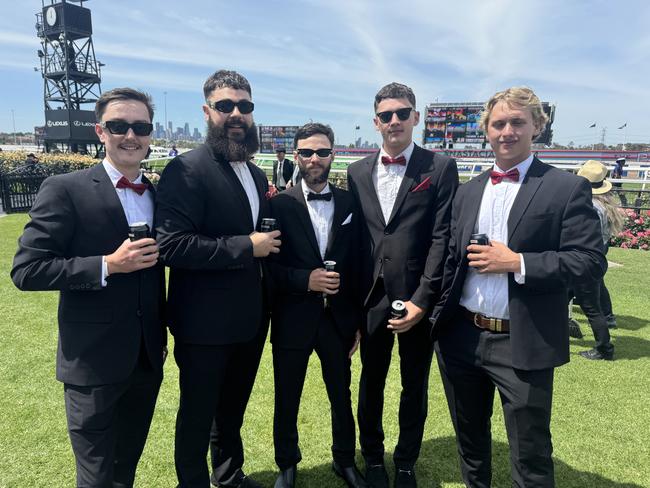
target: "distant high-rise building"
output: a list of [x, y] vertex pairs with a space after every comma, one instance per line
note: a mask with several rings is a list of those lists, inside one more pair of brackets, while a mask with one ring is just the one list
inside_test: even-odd
[[201, 133], [199, 132], [198, 128], [194, 128], [193, 135], [193, 139], [197, 141], [201, 139], [202, 137]]
[[172, 121], [168, 121], [167, 134], [167, 138], [170, 139], [173, 137], [173, 125]]
[[189, 139], [190, 137], [190, 132], [189, 123], [186, 122], [184, 125], [184, 135], [186, 139]]

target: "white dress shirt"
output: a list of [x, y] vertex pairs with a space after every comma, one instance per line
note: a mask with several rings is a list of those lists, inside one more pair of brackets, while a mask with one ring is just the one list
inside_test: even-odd
[[258, 218], [260, 205], [259, 196], [254, 180], [246, 162], [230, 162], [230, 164], [238, 178], [247, 196], [247, 197], [250, 204], [253, 227], [255, 229]]
[[[508, 179], [503, 179], [499, 184], [492, 184], [491, 179], [487, 179], [474, 232], [486, 234], [490, 240], [497, 241], [508, 246], [508, 218], [514, 202], [522, 183], [533, 160], [532, 153], [527, 159], [513, 167], [519, 170], [519, 182], [514, 182]], [[493, 318], [509, 319], [508, 294], [508, 273], [490, 273], [480, 274], [470, 267], [465, 281], [460, 301], [460, 305], [473, 312], [477, 312]], [[525, 284], [525, 268], [523, 255], [519, 254], [521, 269], [521, 273], [514, 273], [515, 281], [520, 284]], [[495, 163], [494, 170], [504, 172]]]
[[278, 161], [277, 172], [277, 186], [282, 187], [286, 187], [287, 182], [285, 181], [283, 173], [283, 168], [286, 161], [286, 159], [281, 160], [283, 161]]
[[[334, 208], [334, 197], [330, 201], [320, 200], [314, 200], [308, 201], [308, 193], [317, 193], [310, 189], [303, 178], [301, 182], [302, 189], [312, 225], [318, 244], [321, 258], [324, 259], [328, 243], [328, 240], [333, 222]], [[323, 194], [331, 192], [329, 183], [326, 184], [322, 191], [318, 193]]]
[[372, 175], [374, 185], [384, 218], [385, 224], [389, 221], [397, 195], [414, 148], [414, 142], [411, 142], [407, 148], [395, 157], [403, 156], [407, 160], [404, 166], [396, 164], [384, 165], [381, 161], [382, 156], [388, 156], [382, 146]]
[[[124, 176], [105, 158], [102, 163], [114, 187], [125, 214], [128, 225], [132, 225], [141, 222], [146, 222], [151, 230], [153, 227], [153, 220], [154, 204], [152, 192], [148, 189], [141, 195], [129, 188], [116, 188], [117, 182]], [[102, 286], [106, 286], [106, 279], [108, 273], [107, 266], [104, 258], [102, 261]], [[142, 175], [141, 174], [131, 183], [142, 183]]]

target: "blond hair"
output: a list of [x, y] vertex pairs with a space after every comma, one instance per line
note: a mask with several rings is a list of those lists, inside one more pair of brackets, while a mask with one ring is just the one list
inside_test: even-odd
[[510, 107], [514, 106], [520, 108], [530, 108], [533, 122], [539, 134], [542, 132], [548, 120], [548, 116], [544, 113], [540, 99], [537, 96], [529, 87], [512, 87], [494, 94], [485, 105], [479, 121], [480, 128], [486, 133], [491, 112], [497, 103], [503, 101]]
[[613, 201], [611, 193], [604, 193], [606, 194], [593, 195], [593, 200], [598, 201], [605, 211], [605, 213], [609, 226], [610, 235], [615, 236], [619, 234], [623, 230], [624, 224], [624, 216], [620, 209]]

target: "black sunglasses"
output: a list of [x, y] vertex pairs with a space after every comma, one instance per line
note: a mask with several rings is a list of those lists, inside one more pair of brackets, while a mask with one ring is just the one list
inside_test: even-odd
[[132, 123], [116, 120], [106, 121], [101, 124], [103, 128], [108, 129], [109, 132], [114, 135], [125, 135], [131, 128], [136, 136], [149, 136], [153, 130], [153, 124], [144, 122], [138, 122]]
[[404, 121], [408, 119], [413, 109], [412, 107], [405, 107], [407, 108], [402, 108], [395, 111], [386, 111], [376, 114], [379, 119], [380, 119], [382, 123], [388, 123], [393, 119], [393, 114], [397, 114], [397, 116], [400, 121]]
[[254, 103], [250, 101], [246, 100], [242, 100], [235, 102], [229, 99], [225, 99], [213, 102], [208, 102], [208, 106], [213, 109], [223, 113], [231, 114], [236, 106], [241, 114], [249, 114], [253, 112], [254, 108]]
[[332, 148], [323, 148], [315, 150], [311, 149], [298, 149], [296, 150], [299, 155], [304, 158], [308, 158], [312, 157], [314, 153], [320, 158], [324, 158], [330, 156], [332, 152]]

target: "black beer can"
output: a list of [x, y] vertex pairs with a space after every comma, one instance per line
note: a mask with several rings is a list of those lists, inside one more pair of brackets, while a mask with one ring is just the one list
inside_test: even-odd
[[277, 226], [276, 219], [272, 218], [263, 218], [261, 224], [260, 228], [261, 232], [270, 232], [276, 230], [277, 230]]
[[472, 244], [477, 245], [489, 245], [489, 239], [487, 235], [487, 234], [476, 233], [471, 235], [470, 238], [469, 244], [472, 245]]
[[391, 317], [394, 319], [400, 319], [406, 316], [407, 312], [405, 304], [402, 300], [394, 300], [391, 304]]
[[325, 270], [329, 272], [334, 271], [335, 271], [336, 263], [336, 261], [328, 260], [326, 261], [324, 261]]
[[128, 236], [131, 241], [135, 241], [146, 238], [150, 237], [150, 230], [148, 224], [145, 222], [137, 222], [130, 225], [129, 228]]

